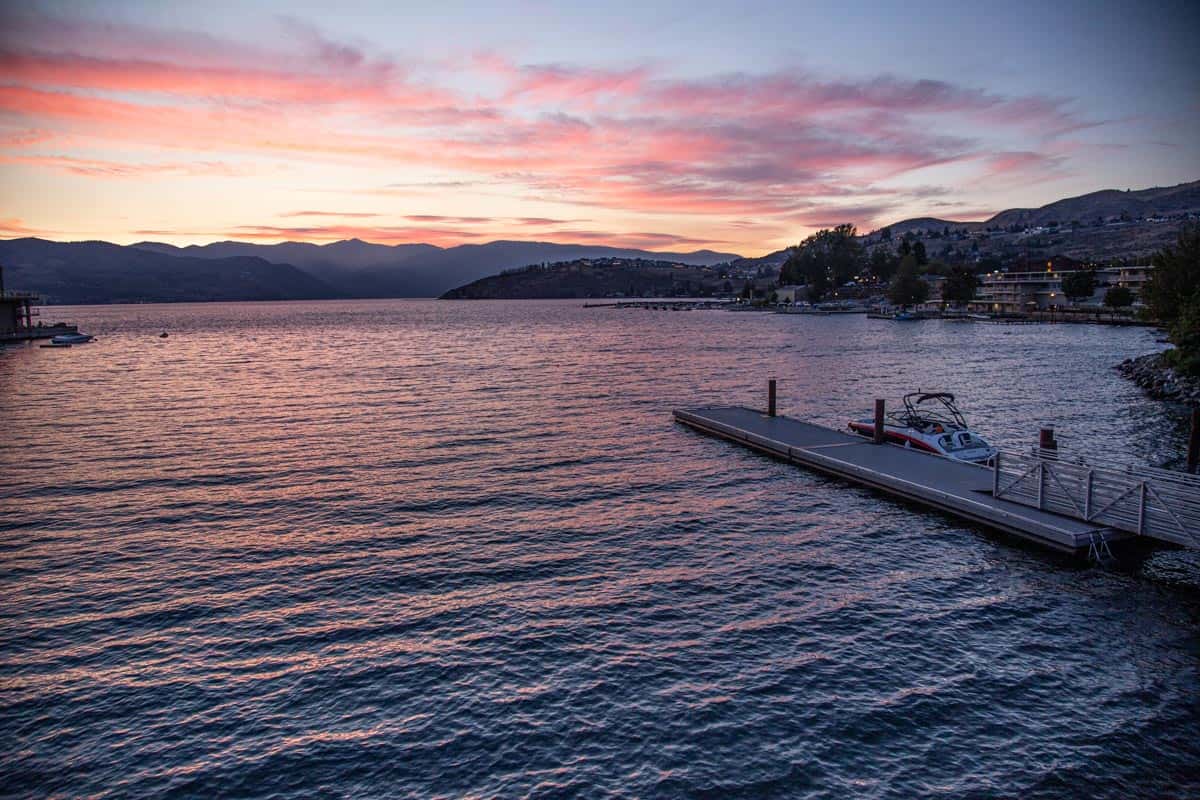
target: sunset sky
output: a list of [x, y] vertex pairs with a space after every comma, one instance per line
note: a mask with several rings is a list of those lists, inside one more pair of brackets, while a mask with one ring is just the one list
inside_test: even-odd
[[1006, 207], [1035, 205], [1102, 188], [1139, 188], [1200, 179], [1200, 5], [1193, 3], [933, 3], [629, 2], [595, 3], [325, 2], [75, 2], [0, 5], [0, 236], [189, 243], [224, 239], [468, 243], [507, 238], [690, 250], [705, 247], [755, 256], [795, 242], [817, 227], [850, 220], [865, 230], [912, 215], [978, 220]]

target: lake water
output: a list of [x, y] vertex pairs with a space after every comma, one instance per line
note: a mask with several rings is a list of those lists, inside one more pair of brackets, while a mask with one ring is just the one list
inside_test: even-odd
[[673, 407], [711, 403], [764, 404], [767, 375], [779, 376], [781, 411], [837, 426], [910, 389], [956, 389], [972, 423], [1003, 447], [1030, 447], [1040, 424], [1053, 423], [1064, 446], [1163, 466], [1183, 459], [1183, 412], [1146, 399], [1111, 369], [1121, 359], [1159, 349], [1150, 330], [873, 321], [864, 318], [582, 309], [580, 302], [365, 301], [54, 309], [100, 339], [69, 351], [10, 346], [0, 356], [0, 795], [75, 797], [952, 797], [1197, 796], [1200, 782], [1200, 553], [1166, 549], [1134, 550], [1118, 566], [1093, 567], [757, 455], [673, 424]]

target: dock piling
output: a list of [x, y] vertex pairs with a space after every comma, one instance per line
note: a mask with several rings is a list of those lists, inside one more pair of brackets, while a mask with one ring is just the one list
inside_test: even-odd
[[1051, 426], [1044, 426], [1039, 431], [1039, 442], [1038, 447], [1041, 454], [1047, 457], [1055, 458], [1058, 445], [1054, 433], [1054, 428]]
[[1196, 474], [1200, 465], [1200, 406], [1193, 406], [1191, 410], [1190, 431], [1189, 441], [1187, 455], [1187, 473]]
[[874, 444], [883, 444], [885, 441], [884, 429], [885, 409], [885, 400], [880, 398], [875, 399], [874, 415], [873, 438]]
[[768, 384], [768, 404], [767, 415], [775, 418], [777, 409], [776, 397], [777, 385], [776, 377], [770, 377]]

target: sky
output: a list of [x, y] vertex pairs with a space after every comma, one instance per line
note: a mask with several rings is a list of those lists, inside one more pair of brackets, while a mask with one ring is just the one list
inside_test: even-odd
[[865, 231], [914, 215], [966, 220], [1102, 189], [1169, 185], [1200, 179], [1200, 3], [736, 2], [477, 3], [380, 1], [23, 2], [0, 1], [0, 237], [201, 243], [220, 240], [426, 242], [442, 246], [512, 239], [586, 243], [678, 251], [702, 248], [757, 256], [797, 242], [818, 228], [849, 221]]

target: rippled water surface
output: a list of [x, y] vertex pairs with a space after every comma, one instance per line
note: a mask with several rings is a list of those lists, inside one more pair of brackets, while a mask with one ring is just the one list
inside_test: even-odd
[[911, 388], [955, 388], [975, 425], [1005, 447], [1030, 446], [1040, 423], [1054, 423], [1066, 447], [1114, 450], [1144, 463], [1179, 464], [1183, 443], [1182, 412], [1147, 400], [1111, 370], [1123, 358], [1157, 349], [1150, 331], [1067, 326], [1007, 326], [746, 314], [582, 309], [579, 303], [389, 301], [76, 308], [57, 311], [101, 338], [93, 345], [55, 351], [23, 345], [0, 352], [0, 793], [25, 796], [670, 797], [1182, 797], [1200, 794], [1200, 556], [1177, 549], [1132, 550], [1113, 568], [1072, 561], [701, 436], [672, 423], [672, 407], [710, 403], [762, 404], [766, 376], [779, 376], [782, 411], [835, 425]]

